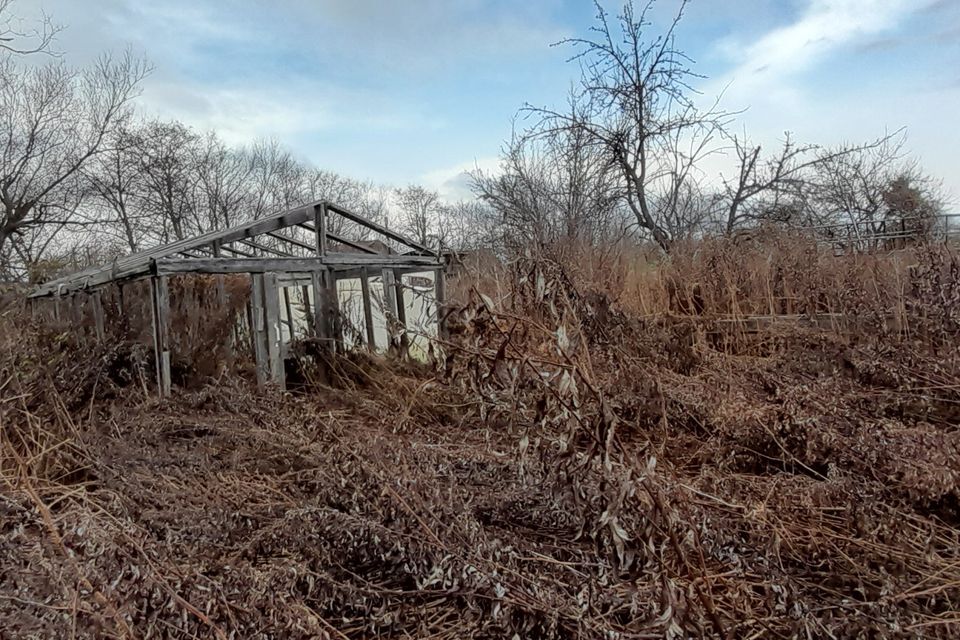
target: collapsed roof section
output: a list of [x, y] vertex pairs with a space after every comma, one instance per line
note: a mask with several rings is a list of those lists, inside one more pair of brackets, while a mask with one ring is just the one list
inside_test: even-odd
[[[365, 217], [326, 201], [319, 201], [289, 211], [250, 221], [228, 229], [214, 231], [115, 259], [107, 264], [91, 267], [43, 284], [30, 293], [31, 298], [61, 295], [94, 288], [111, 283], [145, 276], [190, 273], [224, 273], [309, 272], [331, 268], [338, 277], [349, 277], [368, 267], [392, 268], [400, 272], [433, 269], [442, 267], [442, 257], [430, 249]], [[393, 241], [407, 249], [401, 254], [386, 254], [374, 247], [384, 247], [384, 243], [350, 239], [329, 230], [331, 216], [338, 216], [383, 240]], [[309, 242], [295, 236], [298, 228], [310, 232]]]

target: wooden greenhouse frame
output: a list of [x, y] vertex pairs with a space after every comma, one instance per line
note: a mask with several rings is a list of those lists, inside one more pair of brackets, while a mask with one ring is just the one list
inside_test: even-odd
[[[336, 280], [347, 278], [360, 278], [366, 341], [372, 347], [375, 341], [368, 278], [379, 274], [383, 281], [387, 311], [406, 327], [402, 280], [404, 273], [435, 271], [434, 290], [437, 303], [438, 332], [442, 332], [442, 310], [445, 295], [444, 260], [440, 254], [384, 226], [328, 201], [319, 201], [294, 209], [115, 259], [107, 264], [91, 267], [42, 284], [29, 295], [34, 309], [40, 300], [54, 300], [54, 317], [59, 317], [61, 301], [75, 302], [78, 296], [89, 296], [98, 339], [104, 338], [104, 314], [100, 291], [106, 286], [144, 279], [150, 280], [153, 342], [158, 390], [162, 397], [171, 395], [168, 277], [180, 274], [248, 274], [251, 279], [250, 317], [258, 384], [263, 386], [268, 380], [285, 388], [279, 288], [294, 285], [312, 289], [314, 303], [309, 324], [314, 337], [334, 345], [342, 339]], [[331, 217], [336, 215], [366, 231], [404, 247], [404, 253], [382, 253], [360, 240], [347, 238], [329, 230]], [[294, 228], [309, 231], [309, 242], [289, 234]], [[225, 294], [221, 278], [217, 293], [222, 301]]]

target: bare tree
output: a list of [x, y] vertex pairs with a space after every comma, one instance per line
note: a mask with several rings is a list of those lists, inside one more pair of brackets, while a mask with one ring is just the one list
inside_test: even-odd
[[136, 96], [140, 82], [148, 71], [147, 65], [127, 52], [117, 60], [104, 55], [90, 68], [78, 71], [58, 62], [37, 68], [18, 68], [10, 58], [0, 63], [0, 258], [5, 260], [9, 268], [10, 245], [36, 225], [70, 225], [76, 209], [79, 171], [94, 157], [103, 151], [110, 134], [123, 124], [130, 114], [130, 102]]
[[919, 234], [925, 234], [932, 218], [942, 211], [942, 198], [938, 183], [925, 175], [916, 162], [904, 157], [904, 136], [895, 134], [884, 138], [871, 145], [860, 147], [845, 146], [823, 151], [810, 179], [808, 207], [818, 213], [822, 223], [848, 223], [853, 239], [860, 241], [895, 230], [905, 234], [911, 230]]
[[161, 242], [179, 240], [211, 228], [200, 201], [199, 184], [200, 180], [195, 162], [198, 155], [195, 148], [199, 141], [199, 136], [183, 124], [176, 122], [151, 121], [138, 130], [135, 152], [139, 158], [138, 169], [143, 182], [141, 203], [144, 213], [154, 220], [154, 228]]
[[51, 17], [43, 11], [40, 18], [33, 26], [27, 27], [21, 25], [21, 21], [13, 15], [13, 7], [16, 0], [0, 0], [0, 52], [18, 55], [28, 55], [42, 52], [52, 55], [57, 55], [51, 49], [54, 38], [62, 31], [63, 27], [54, 23]]
[[[596, 241], [622, 226], [623, 219], [620, 212], [621, 180], [617, 168], [602, 148], [592, 143], [590, 136], [582, 128], [569, 127], [540, 132], [534, 136], [515, 136], [504, 152], [499, 173], [489, 173], [478, 170], [471, 175], [474, 192], [488, 205], [487, 211], [496, 215], [496, 224], [502, 231], [501, 242], [536, 245], [542, 247], [565, 241], [589, 240]], [[573, 98], [570, 111], [575, 114], [578, 105]]]
[[675, 46], [675, 32], [688, 3], [683, 0], [670, 26], [664, 33], [648, 39], [649, 13], [654, 3], [650, 0], [638, 12], [632, 2], [627, 2], [613, 25], [600, 3], [596, 1], [597, 21], [591, 38], [576, 38], [563, 41], [579, 50], [573, 59], [581, 63], [580, 99], [583, 108], [570, 113], [532, 107], [527, 110], [541, 118], [531, 136], [565, 128], [583, 131], [594, 145], [599, 146], [618, 170], [623, 182], [623, 196], [639, 227], [648, 232], [664, 250], [668, 251], [673, 237], [664, 214], [674, 215], [673, 204], [683, 185], [692, 175], [692, 169], [700, 157], [711, 150], [711, 141], [723, 122], [724, 115], [714, 110], [703, 112], [695, 106], [690, 82], [699, 77], [690, 69], [690, 59]]
[[444, 230], [438, 226], [441, 201], [437, 192], [417, 185], [410, 185], [405, 188], [395, 190], [395, 195], [401, 216], [400, 227], [416, 241], [424, 246], [435, 244], [431, 239], [437, 239], [442, 245], [444, 238]]
[[206, 211], [210, 228], [226, 228], [236, 224], [240, 220], [251, 216], [252, 212], [248, 210], [251, 199], [251, 179], [254, 169], [254, 161], [252, 155], [242, 148], [231, 149], [220, 140], [213, 131], [203, 137], [196, 146], [196, 156], [194, 160], [197, 172], [198, 184]]

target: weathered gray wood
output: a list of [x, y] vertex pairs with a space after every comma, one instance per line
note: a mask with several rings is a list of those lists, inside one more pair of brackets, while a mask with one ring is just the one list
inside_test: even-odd
[[369, 266], [374, 267], [387, 267], [425, 271], [439, 267], [432, 258], [423, 256], [374, 255], [351, 254], [328, 254], [324, 257], [298, 258], [215, 258], [193, 259], [163, 258], [155, 260], [153, 271], [157, 275], [169, 275], [183, 273], [229, 273], [310, 272], [327, 267], [341, 267], [345, 268]]
[[394, 275], [394, 283], [396, 294], [397, 317], [399, 321], [406, 330], [407, 326], [406, 309], [404, 297], [404, 286], [402, 280], [402, 276], [398, 276]]
[[251, 329], [257, 381], [259, 387], [263, 388], [269, 378], [269, 364], [268, 343], [264, 306], [264, 275], [255, 273], [251, 278], [251, 287], [250, 310]]
[[282, 352], [282, 337], [280, 323], [279, 298], [276, 273], [270, 272], [263, 275], [263, 288], [265, 319], [267, 338], [267, 346], [269, 361], [270, 380], [281, 388], [285, 388], [285, 379], [284, 364]]
[[386, 237], [425, 254], [432, 255], [437, 255], [428, 248], [373, 221], [352, 212], [338, 205], [328, 203], [326, 208], [360, 225], [376, 232]]
[[284, 257], [296, 257], [294, 254], [278, 249], [273, 248], [251, 240], [246, 239], [242, 240], [238, 240], [235, 242], [259, 251], [266, 254]]
[[287, 321], [288, 330], [291, 342], [295, 336], [295, 329], [293, 317], [293, 309], [290, 298], [289, 291], [289, 287], [280, 285], [277, 285], [281, 288]]
[[370, 295], [367, 269], [363, 267], [360, 278], [362, 299], [366, 336], [367, 347], [371, 352], [376, 350], [374, 327], [372, 312], [372, 307]]
[[301, 293], [303, 300], [305, 318], [306, 318], [308, 333], [310, 335], [315, 335], [314, 318], [310, 298], [310, 285], [301, 285]]
[[[338, 243], [352, 248], [364, 253], [383, 255], [377, 251], [369, 247], [329, 231], [327, 231], [326, 236], [328, 239]], [[315, 225], [304, 223], [297, 226], [312, 232], [316, 231]]]
[[438, 269], [435, 274], [435, 292], [438, 327], [437, 325], [438, 336], [441, 340], [445, 340], [448, 336], [446, 329], [446, 281], [444, 269]]
[[[315, 247], [312, 245], [294, 238], [289, 237], [278, 232], [269, 232], [265, 235], [289, 244], [296, 247], [310, 251], [311, 253], [315, 252]], [[312, 232], [314, 227], [309, 227]]]
[[153, 323], [154, 345], [158, 391], [161, 398], [169, 397], [171, 393], [171, 362], [169, 346], [169, 290], [167, 277], [152, 277], [151, 282], [152, 313]]
[[322, 258], [326, 255], [327, 251], [327, 229], [326, 231], [328, 209], [326, 203], [322, 203], [313, 207], [316, 244], [316, 255]]
[[323, 283], [325, 321], [327, 336], [333, 347], [338, 348], [342, 347], [342, 326], [339, 307], [339, 298], [337, 286], [337, 279], [333, 270], [328, 268], [321, 273], [321, 279]]
[[397, 305], [396, 301], [394, 272], [390, 269], [383, 269], [381, 272], [381, 279], [383, 284], [385, 313], [391, 315], [395, 320], [398, 316]]
[[322, 278], [322, 273], [320, 270], [311, 272], [311, 285], [313, 293], [314, 303], [314, 317], [313, 326], [314, 336], [320, 339], [328, 338], [326, 327], [324, 309], [324, 292]]
[[95, 336], [98, 342], [103, 342], [105, 339], [105, 328], [104, 315], [102, 301], [102, 292], [98, 290], [91, 293], [91, 301], [93, 309], [94, 322], [95, 326]]
[[[63, 293], [87, 288], [111, 282], [150, 274], [153, 260], [172, 257], [187, 252], [208, 251], [213, 241], [219, 241], [223, 250], [238, 255], [246, 255], [241, 251], [223, 245], [276, 231], [284, 228], [311, 222], [317, 225], [317, 210], [337, 214], [385, 237], [405, 245], [425, 255], [437, 255], [429, 249], [371, 220], [331, 203], [318, 202], [305, 206], [223, 230], [218, 230], [144, 251], [117, 259], [108, 264], [88, 268], [40, 286], [31, 293], [30, 297], [50, 296], [59, 290]], [[324, 221], [324, 228], [317, 233], [319, 248], [326, 254], [325, 244], [328, 238], [355, 248], [363, 252], [369, 252], [368, 248], [327, 232], [326, 227], [326, 216], [320, 216]]]

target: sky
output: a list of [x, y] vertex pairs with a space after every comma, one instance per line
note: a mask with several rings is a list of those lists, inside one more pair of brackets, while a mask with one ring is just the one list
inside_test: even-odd
[[[264, 138], [275, 138], [315, 165], [352, 177], [390, 185], [426, 184], [450, 200], [469, 195], [466, 169], [492, 170], [513, 126], [524, 127], [518, 115], [524, 104], [559, 107], [580, 73], [567, 46], [550, 46], [565, 38], [589, 35], [596, 8], [585, 0], [19, 0], [15, 10], [26, 17], [43, 9], [66, 28], [55, 43], [69, 64], [85, 64], [102, 52], [129, 47], [148, 58], [155, 69], [144, 85], [139, 107], [146, 115], [178, 119], [200, 130], [214, 129], [228, 142], [241, 144]], [[907, 149], [929, 173], [941, 179], [955, 211], [960, 205], [960, 0], [692, 0], [678, 31], [678, 44], [695, 62], [701, 99], [741, 113], [734, 126], [770, 149], [789, 131], [801, 142], [829, 145], [869, 140], [905, 127]], [[669, 19], [678, 7], [676, 0], [659, 0], [653, 13], [656, 22]], [[603, 3], [614, 13], [621, 3]]]

